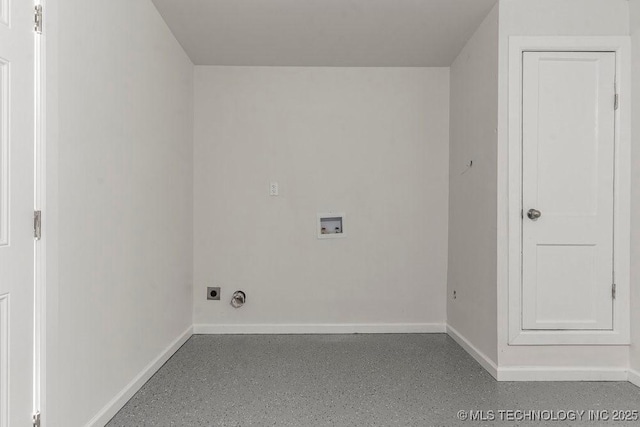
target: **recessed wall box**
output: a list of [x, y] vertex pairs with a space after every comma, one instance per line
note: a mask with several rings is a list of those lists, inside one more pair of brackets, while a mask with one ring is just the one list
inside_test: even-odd
[[207, 300], [220, 300], [220, 287], [207, 287]]
[[331, 212], [327, 213], [319, 213], [317, 216], [317, 235], [318, 239], [341, 238], [346, 237], [345, 220], [345, 213], [340, 213]]

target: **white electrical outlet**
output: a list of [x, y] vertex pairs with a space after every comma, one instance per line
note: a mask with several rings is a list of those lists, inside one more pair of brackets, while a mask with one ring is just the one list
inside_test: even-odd
[[278, 196], [279, 194], [279, 187], [277, 182], [271, 182], [270, 185], [270, 195], [273, 196]]

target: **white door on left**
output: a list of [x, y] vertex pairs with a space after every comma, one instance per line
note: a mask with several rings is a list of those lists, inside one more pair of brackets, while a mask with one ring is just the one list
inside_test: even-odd
[[0, 427], [14, 427], [30, 425], [33, 409], [33, 363], [34, 265], [33, 215], [34, 207], [34, 5], [33, 0], [0, 0]]

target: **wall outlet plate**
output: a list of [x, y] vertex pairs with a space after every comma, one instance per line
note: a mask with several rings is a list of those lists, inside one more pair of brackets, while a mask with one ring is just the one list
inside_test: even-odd
[[220, 296], [221, 290], [220, 292], [220, 287], [207, 287], [207, 300], [220, 300]]

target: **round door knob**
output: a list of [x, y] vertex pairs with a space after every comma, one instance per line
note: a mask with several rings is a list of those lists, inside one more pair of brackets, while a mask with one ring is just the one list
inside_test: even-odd
[[535, 221], [538, 220], [541, 216], [542, 215], [540, 211], [536, 209], [530, 209], [527, 213], [527, 217], [531, 220]]

